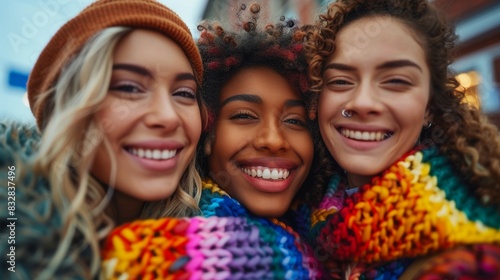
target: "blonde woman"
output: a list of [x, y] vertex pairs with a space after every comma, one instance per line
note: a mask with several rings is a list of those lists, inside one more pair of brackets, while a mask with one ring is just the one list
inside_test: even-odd
[[198, 92], [203, 73], [201, 58], [187, 26], [176, 14], [166, 7], [152, 0], [133, 1], [103, 0], [92, 4], [58, 30], [42, 52], [31, 73], [28, 84], [28, 94], [31, 108], [36, 118], [38, 128], [15, 124], [0, 124], [1, 175], [7, 189], [1, 192], [2, 221], [7, 222], [7, 241], [2, 240], [0, 253], [7, 256], [7, 278], [32, 279], [93, 278], [97, 275], [100, 262], [100, 242], [114, 226], [140, 218], [150, 218], [188, 216], [198, 213], [201, 180], [194, 167], [195, 152], [202, 128], [202, 107]]

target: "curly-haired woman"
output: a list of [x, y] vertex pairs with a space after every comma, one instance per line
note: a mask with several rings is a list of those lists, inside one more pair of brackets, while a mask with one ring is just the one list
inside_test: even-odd
[[[316, 28], [309, 35], [308, 50], [313, 91], [311, 117], [317, 117], [321, 134], [335, 168], [322, 203], [313, 212], [308, 233], [303, 231], [317, 247], [321, 248], [334, 273], [341, 278], [388, 279], [403, 277], [413, 278], [434, 276], [445, 277], [481, 277], [488, 280], [499, 276], [500, 254], [498, 245], [500, 241], [500, 141], [497, 128], [489, 122], [480, 109], [472, 107], [463, 100], [464, 94], [450, 70], [451, 53], [456, 37], [452, 27], [430, 1], [422, 0], [340, 0], [330, 4], [326, 13], [320, 15]], [[297, 211], [311, 211], [305, 205]], [[342, 264], [340, 270], [335, 261]]]

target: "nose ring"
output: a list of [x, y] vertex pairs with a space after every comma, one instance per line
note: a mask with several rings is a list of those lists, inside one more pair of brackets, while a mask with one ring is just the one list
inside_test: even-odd
[[345, 118], [351, 118], [352, 116], [352, 111], [344, 109], [343, 109], [341, 113], [341, 115]]

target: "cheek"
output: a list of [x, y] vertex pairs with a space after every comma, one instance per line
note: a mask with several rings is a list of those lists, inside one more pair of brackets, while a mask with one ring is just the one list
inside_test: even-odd
[[[90, 172], [92, 174], [96, 177], [101, 181], [107, 184], [109, 183], [109, 181], [111, 162], [109, 152], [104, 145], [105, 144], [101, 142], [101, 143], [94, 147], [95, 151], [95, 155]], [[86, 153], [85, 149], [84, 147], [83, 154]], [[109, 136], [104, 136], [107, 137]]]
[[314, 155], [314, 146], [313, 141], [310, 135], [306, 134], [307, 135], [295, 136], [290, 138], [290, 139], [294, 139], [293, 143], [295, 144], [294, 149], [297, 153], [302, 159], [306, 165], [310, 166], [312, 163]]
[[[212, 141], [211, 146], [211, 152], [209, 157], [210, 169], [216, 169], [218, 170], [222, 168], [223, 162], [227, 161], [229, 159], [231, 151], [233, 150], [232, 143], [236, 143], [235, 142], [228, 128], [227, 130], [225, 125], [216, 125], [214, 133], [213, 143]], [[221, 162], [221, 164], [218, 163]]]
[[426, 116], [428, 102], [428, 98], [425, 96], [421, 96], [412, 99], [404, 100], [400, 100], [400, 102], [394, 102], [394, 106], [392, 108], [393, 112], [395, 112], [402, 126], [410, 128], [414, 127], [419, 130], [421, 128]]
[[202, 126], [201, 115], [198, 109], [194, 110], [191, 110], [182, 114], [183, 118], [183, 123], [185, 127], [187, 135], [192, 142], [195, 146], [198, 142], [201, 135], [202, 130]]
[[99, 130], [109, 138], [107, 139], [113, 139], [114, 134], [123, 133], [124, 130], [130, 130], [132, 125], [139, 117], [139, 116], [144, 109], [133, 104], [126, 103], [122, 100], [118, 100], [107, 96], [104, 100], [102, 105], [99, 110], [95, 114], [95, 119]]
[[337, 114], [341, 109], [339, 108], [339, 104], [341, 104], [341, 102], [335, 98], [334, 94], [329, 94], [321, 93], [318, 102], [318, 120], [320, 124], [320, 126], [323, 122], [327, 122]]

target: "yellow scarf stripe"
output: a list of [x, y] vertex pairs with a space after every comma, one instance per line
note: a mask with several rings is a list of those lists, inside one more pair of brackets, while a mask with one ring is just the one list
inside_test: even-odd
[[[373, 179], [372, 184], [364, 185], [359, 192], [346, 199], [343, 206], [339, 213], [332, 216], [327, 227], [321, 232], [325, 236], [329, 236], [329, 250], [340, 259], [351, 259], [364, 262], [387, 261], [403, 257], [412, 257], [461, 244], [500, 242], [500, 230], [487, 227], [481, 223], [469, 220], [466, 214], [456, 208], [455, 202], [446, 200], [446, 193], [438, 187], [437, 177], [429, 175], [431, 164], [421, 162], [423, 157], [422, 152], [417, 152], [390, 167], [384, 174]], [[332, 214], [317, 209], [313, 214], [313, 225]]]

